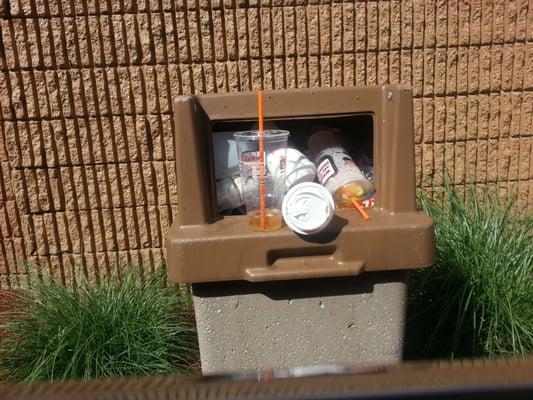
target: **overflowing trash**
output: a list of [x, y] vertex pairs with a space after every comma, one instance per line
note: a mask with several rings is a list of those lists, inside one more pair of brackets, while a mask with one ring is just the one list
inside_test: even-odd
[[[260, 152], [258, 130], [242, 132], [218, 132], [213, 134], [217, 203], [218, 212], [222, 215], [249, 215], [252, 230], [278, 230], [284, 221], [289, 228], [301, 235], [313, 235], [326, 228], [334, 216], [336, 209], [357, 208], [366, 220], [369, 215], [363, 210], [374, 207], [374, 177], [372, 139], [364, 140], [353, 148], [346, 140], [343, 132], [335, 127], [313, 126], [303, 142], [301, 133], [295, 140], [287, 140], [289, 133], [272, 124], [264, 133], [264, 148]], [[267, 229], [259, 229], [259, 217], [261, 190], [264, 195]], [[264, 171], [260, 171], [260, 157], [264, 161]]]

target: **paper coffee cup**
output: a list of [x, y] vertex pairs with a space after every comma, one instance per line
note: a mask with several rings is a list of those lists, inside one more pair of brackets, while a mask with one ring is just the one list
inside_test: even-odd
[[[307, 182], [313, 182], [316, 177], [316, 167], [303, 153], [296, 149], [291, 147], [286, 148], [285, 171], [285, 183], [287, 190], [300, 183]], [[283, 165], [283, 163], [277, 162], [276, 154], [274, 153], [269, 160], [276, 161], [268, 164], [268, 167], [275, 178], [278, 174], [279, 165]]]

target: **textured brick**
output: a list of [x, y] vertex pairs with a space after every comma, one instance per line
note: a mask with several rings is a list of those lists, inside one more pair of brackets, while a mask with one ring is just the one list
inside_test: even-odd
[[433, 140], [437, 142], [441, 142], [445, 140], [445, 135], [449, 128], [446, 124], [448, 109], [446, 105], [446, 99], [441, 97], [434, 99], [434, 104], [433, 109], [434, 113], [433, 122], [434, 126], [433, 127], [434, 133]]
[[[358, 2], [355, 5], [355, 49], [358, 51], [366, 51], [368, 47], [367, 38], [367, 28], [366, 9], [365, 4]], [[311, 42], [311, 36], [310, 39]]]
[[470, 13], [471, 13], [470, 9], [469, 2], [458, 1], [458, 45], [466, 45], [470, 44]]
[[430, 187], [432, 184], [434, 172], [434, 153], [432, 144], [423, 144], [421, 153], [422, 153], [422, 176], [420, 184], [424, 187]]
[[533, 89], [533, 43], [527, 43], [524, 47], [524, 51], [523, 55], [524, 59], [524, 65], [522, 69], [523, 73], [523, 88], [529, 90]]

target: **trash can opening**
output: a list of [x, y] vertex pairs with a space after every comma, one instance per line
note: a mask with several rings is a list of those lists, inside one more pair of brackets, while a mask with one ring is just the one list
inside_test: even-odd
[[[334, 197], [337, 208], [354, 208], [350, 198], [355, 195], [365, 209], [374, 206], [374, 123], [372, 113], [338, 115], [323, 117], [294, 117], [270, 119], [265, 121], [265, 130], [274, 129], [288, 131], [290, 135], [284, 159], [280, 161], [275, 152], [266, 155], [266, 173], [272, 175], [273, 179], [284, 179], [286, 191], [297, 184], [305, 182], [316, 182], [326, 187]], [[213, 122], [210, 127], [216, 196], [218, 214], [222, 217], [246, 215], [245, 197], [248, 191], [254, 191], [247, 178], [242, 177], [239, 166], [240, 156], [234, 133], [257, 129], [257, 121], [239, 121], [224, 120]], [[284, 177], [280, 178], [280, 165], [284, 170]]]

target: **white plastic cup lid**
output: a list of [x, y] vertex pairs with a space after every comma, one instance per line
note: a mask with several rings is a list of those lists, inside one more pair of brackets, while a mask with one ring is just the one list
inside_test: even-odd
[[286, 225], [295, 232], [304, 235], [308, 235], [315, 234], [327, 227], [334, 215], [335, 211], [334, 201], [332, 196], [326, 188], [314, 182], [306, 182], [295, 185], [287, 192], [282, 203], [282, 212]]

